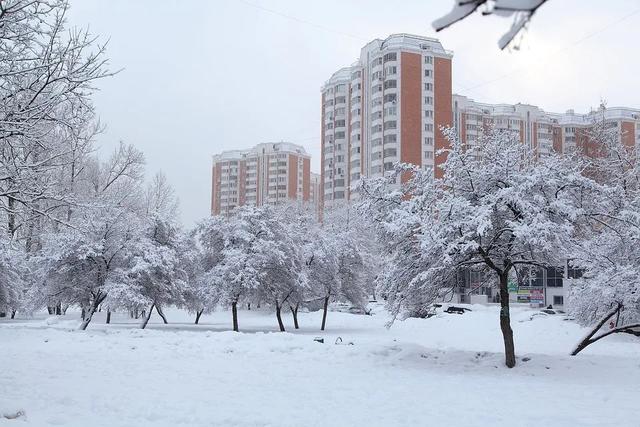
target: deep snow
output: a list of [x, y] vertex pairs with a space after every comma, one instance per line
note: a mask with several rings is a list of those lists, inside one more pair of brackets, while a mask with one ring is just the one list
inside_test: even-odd
[[[229, 332], [230, 318], [228, 311], [202, 317], [200, 326], [193, 325], [193, 317], [179, 310], [165, 310], [170, 324], [164, 326], [156, 315], [147, 330], [134, 329], [138, 323], [115, 313], [111, 325], [104, 325], [104, 313], [99, 313], [86, 332], [76, 331], [77, 315], [0, 321], [0, 421], [0, 426], [321, 426], [399, 426], [435, 425], [476, 426], [640, 426], [640, 339], [618, 336], [600, 341], [574, 358], [567, 354], [586, 331], [560, 315], [530, 318], [534, 311], [519, 306], [512, 311], [519, 366], [511, 370], [504, 368], [497, 307], [472, 306], [473, 311], [463, 315], [440, 314], [432, 319], [410, 319], [385, 328], [389, 316], [378, 306], [373, 316], [329, 312], [327, 332], [318, 331], [322, 313], [300, 313], [301, 331], [278, 333], [274, 314], [257, 310], [239, 312], [241, 333]], [[1, 415], [23, 410], [26, 415], [16, 420], [5, 420]], [[313, 341], [314, 337], [324, 337], [324, 344]], [[292, 327], [290, 316], [286, 316], [286, 327]], [[333, 344], [341, 336], [343, 345]]]

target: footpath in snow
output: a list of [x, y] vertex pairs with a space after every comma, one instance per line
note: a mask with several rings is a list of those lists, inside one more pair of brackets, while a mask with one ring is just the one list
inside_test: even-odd
[[[318, 331], [321, 313], [300, 313], [301, 330], [293, 330], [289, 317], [285, 320], [289, 333], [278, 333], [274, 314], [256, 311], [240, 311], [240, 333], [229, 332], [231, 314], [222, 311], [203, 317], [197, 327], [188, 313], [167, 310], [168, 326], [155, 317], [147, 330], [136, 329], [137, 322], [114, 314], [111, 325], [105, 325], [103, 316], [97, 316], [86, 332], [77, 331], [77, 315], [49, 318], [6, 320], [0, 321], [0, 415], [23, 411], [25, 415], [11, 421], [0, 416], [0, 426], [416, 426], [429, 425], [458, 426], [640, 426], [640, 341], [631, 337], [611, 337], [591, 346], [575, 358], [567, 354], [586, 331], [559, 315], [531, 317], [533, 309], [513, 308], [513, 321], [519, 365], [511, 370], [504, 367], [497, 307], [472, 306], [473, 311], [462, 315], [440, 314], [432, 319], [409, 319], [386, 329], [387, 314], [378, 307], [371, 316], [329, 312], [327, 332]], [[324, 338], [324, 344], [314, 341], [315, 336]]]

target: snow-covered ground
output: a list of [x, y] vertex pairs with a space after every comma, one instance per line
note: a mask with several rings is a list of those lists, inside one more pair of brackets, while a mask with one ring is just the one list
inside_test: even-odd
[[[230, 318], [228, 311], [202, 317], [200, 325], [194, 326], [192, 316], [177, 310], [166, 310], [170, 325], [164, 325], [154, 316], [147, 330], [136, 329], [137, 322], [115, 314], [110, 325], [104, 325], [104, 312], [99, 314], [86, 332], [76, 331], [77, 315], [0, 321], [0, 426], [360, 426], [640, 426], [640, 340], [615, 335], [593, 345], [576, 357], [566, 355], [586, 331], [557, 315], [531, 318], [531, 309], [513, 308], [518, 366], [511, 370], [504, 367], [496, 307], [473, 306], [473, 311], [462, 315], [441, 314], [431, 319], [410, 319], [386, 329], [387, 315], [379, 306], [371, 316], [329, 312], [327, 332], [318, 331], [322, 313], [300, 313], [301, 330], [279, 334], [274, 314], [255, 310], [239, 312], [241, 333], [229, 332]], [[23, 411], [25, 415], [13, 421], [1, 416]], [[286, 327], [292, 328], [290, 316], [286, 316]], [[324, 337], [324, 343], [314, 342], [315, 337]], [[343, 345], [334, 344], [340, 336]]]

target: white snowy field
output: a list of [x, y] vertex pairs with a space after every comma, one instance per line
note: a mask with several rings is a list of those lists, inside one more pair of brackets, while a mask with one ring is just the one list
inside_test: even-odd
[[[104, 325], [104, 313], [100, 313], [85, 332], [77, 331], [77, 314], [51, 318], [0, 320], [0, 426], [408, 426], [640, 426], [640, 339], [618, 336], [601, 340], [574, 358], [567, 354], [586, 331], [557, 315], [529, 319], [534, 311], [524, 308], [512, 309], [519, 365], [511, 370], [504, 368], [497, 307], [472, 306], [473, 311], [462, 315], [440, 314], [432, 319], [410, 319], [385, 329], [387, 315], [379, 306], [371, 316], [329, 312], [327, 332], [318, 331], [322, 313], [300, 313], [301, 330], [284, 333], [277, 332], [275, 315], [255, 310], [239, 312], [241, 333], [230, 332], [230, 314], [225, 311], [202, 317], [200, 326], [193, 325], [193, 317], [177, 310], [166, 310], [170, 325], [163, 325], [157, 315], [146, 330], [136, 329], [137, 322], [115, 314], [110, 325]], [[2, 417], [20, 411], [25, 414], [14, 421]], [[292, 328], [291, 316], [286, 316], [286, 327]], [[314, 337], [324, 337], [325, 343], [314, 342]], [[334, 344], [339, 336], [343, 345]]]

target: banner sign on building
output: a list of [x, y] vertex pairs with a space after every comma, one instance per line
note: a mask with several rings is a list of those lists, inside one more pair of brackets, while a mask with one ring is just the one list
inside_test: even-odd
[[544, 303], [544, 294], [542, 289], [532, 289], [530, 292], [530, 302], [535, 303]]

